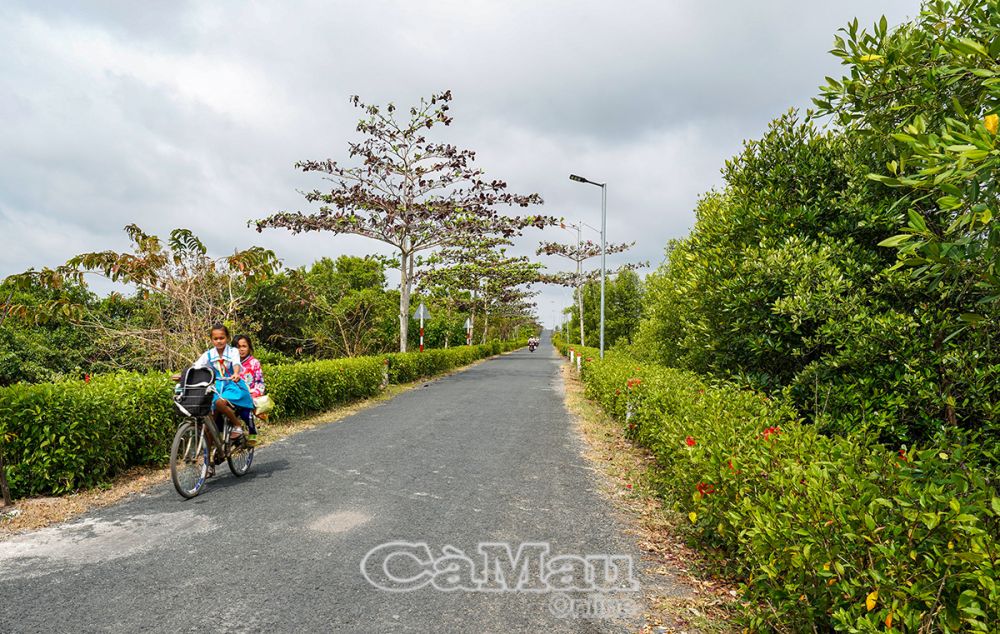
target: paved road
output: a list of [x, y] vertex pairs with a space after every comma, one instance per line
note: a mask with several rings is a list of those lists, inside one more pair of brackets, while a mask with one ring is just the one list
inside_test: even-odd
[[[361, 562], [372, 549], [389, 542], [426, 543], [435, 558], [447, 544], [456, 547], [482, 566], [479, 543], [507, 543], [548, 542], [551, 556], [615, 554], [640, 558], [607, 503], [596, 491], [599, 482], [580, 454], [582, 446], [564, 409], [556, 355], [546, 342], [536, 353], [520, 350], [418, 388], [340, 422], [311, 430], [259, 450], [251, 475], [236, 480], [223, 465], [202, 496], [186, 502], [165, 482], [142, 496], [88, 514], [68, 524], [0, 542], [0, 631], [195, 631], [520, 632], [557, 631], [594, 632], [635, 630], [637, 620], [556, 617], [551, 606], [564, 610], [567, 598], [579, 602], [588, 593], [520, 592], [441, 591], [428, 585], [405, 593], [378, 589], [362, 575]], [[372, 580], [386, 586], [395, 583], [381, 571], [425, 581], [431, 569], [420, 550], [369, 561]], [[617, 592], [608, 597], [640, 600], [639, 592]], [[540, 573], [529, 567], [528, 580], [538, 587]]]

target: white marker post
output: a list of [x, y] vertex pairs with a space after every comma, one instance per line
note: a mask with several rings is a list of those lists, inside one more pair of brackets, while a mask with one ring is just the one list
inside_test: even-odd
[[424, 320], [430, 318], [430, 314], [423, 302], [421, 302], [416, 310], [414, 317], [419, 319], [420, 323], [420, 338], [419, 351], [424, 352]]
[[465, 327], [467, 336], [467, 340], [466, 345], [471, 347], [472, 337], [472, 322], [471, 318], [467, 318], [465, 322]]

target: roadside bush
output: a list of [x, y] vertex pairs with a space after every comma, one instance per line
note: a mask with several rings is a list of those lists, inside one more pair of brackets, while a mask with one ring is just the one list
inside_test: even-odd
[[495, 340], [487, 344], [441, 349], [426, 350], [422, 353], [418, 352], [396, 353], [384, 355], [389, 362], [389, 383], [402, 383], [416, 380], [420, 378], [433, 376], [487, 357], [523, 347], [523, 343], [519, 341], [502, 341]]
[[[21, 384], [0, 388], [0, 449], [4, 454], [12, 496], [17, 497], [70, 491], [103, 483], [131, 466], [165, 462], [178, 423], [172, 401], [172, 383], [167, 373], [117, 373], [93, 376], [89, 381], [78, 380], [55, 383]], [[349, 358], [266, 366], [264, 370], [268, 391], [275, 403], [271, 421], [323, 412], [337, 406], [376, 395], [382, 387], [388, 357], [390, 383], [402, 383], [433, 376], [489, 356], [522, 346], [517, 342], [494, 342], [484, 345], [379, 356]]]
[[175, 427], [171, 394], [172, 384], [167, 374], [117, 373], [92, 377], [90, 381], [66, 381], [58, 383], [20, 384], [0, 389], [0, 434], [12, 493], [15, 497], [45, 493], [61, 493], [98, 484], [132, 465], [159, 461], [168, 454]]
[[265, 369], [265, 377], [267, 389], [275, 404], [272, 415], [275, 420], [325, 411], [339, 405], [373, 396], [380, 392], [383, 376], [384, 360], [379, 357], [358, 357], [280, 365]]
[[810, 425], [800, 424], [793, 410], [753, 391], [707, 383], [696, 374], [639, 362], [612, 351], [601, 362], [593, 349], [584, 349], [583, 378], [587, 394], [626, 427], [626, 434], [656, 455], [655, 481], [663, 497], [688, 516], [699, 541], [725, 552], [733, 573], [743, 578], [743, 593], [749, 609], [748, 623], [753, 630], [874, 632], [887, 629], [992, 632], [1000, 621], [1000, 498], [993, 483], [971, 464], [960, 438], [934, 446], [890, 448], [859, 436], [826, 437]]

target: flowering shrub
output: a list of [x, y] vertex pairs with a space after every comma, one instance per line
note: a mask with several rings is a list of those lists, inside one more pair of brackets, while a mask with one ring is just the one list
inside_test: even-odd
[[[790, 408], [764, 399], [756, 392], [709, 384], [693, 373], [648, 364], [637, 370], [633, 359], [611, 351], [604, 360], [585, 365], [582, 374], [587, 396], [600, 403], [609, 415], [624, 423], [627, 401], [630, 411], [627, 434], [655, 454], [661, 495], [692, 520], [696, 538], [727, 553], [732, 573], [742, 579], [751, 630], [875, 632], [891, 627], [901, 631], [994, 631], [1000, 617], [1000, 497], [981, 472], [968, 465], [962, 445], [895, 450], [856, 436], [830, 438], [799, 422]], [[634, 377], [641, 381], [622, 391]]]

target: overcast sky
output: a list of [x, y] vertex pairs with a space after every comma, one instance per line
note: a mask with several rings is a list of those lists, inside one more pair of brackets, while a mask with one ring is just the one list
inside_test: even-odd
[[[122, 226], [134, 222], [160, 236], [177, 227], [191, 228], [218, 254], [257, 244], [274, 249], [288, 267], [306, 264], [321, 256], [388, 252], [383, 245], [353, 236], [299, 235], [273, 229], [259, 236], [245, 222], [281, 210], [311, 210], [296, 190], [322, 186], [320, 178], [292, 170], [299, 159], [344, 159], [359, 115], [347, 100], [354, 93], [371, 102], [406, 106], [445, 88], [455, 93], [448, 139], [475, 151], [488, 176], [505, 179], [513, 192], [542, 194], [546, 204], [537, 211], [600, 226], [600, 190], [568, 181], [570, 172], [608, 183], [608, 240], [638, 243], [626, 257], [660, 263], [666, 241], [690, 230], [697, 196], [719, 184], [722, 164], [789, 107], [805, 108], [825, 75], [840, 74], [838, 60], [828, 54], [835, 32], [855, 16], [867, 26], [885, 14], [892, 25], [918, 14], [918, 0], [820, 2], [816, 0], [663, 0], [659, 1], [515, 0], [203, 2], [3, 1], [0, 9], [0, 277], [32, 267], [55, 266], [81, 251], [127, 248]], [[570, 299], [569, 290], [547, 288], [539, 299], [539, 316], [550, 326]], [[572, 234], [555, 229], [527, 234], [517, 248], [532, 253], [539, 239], [573, 240]]]

